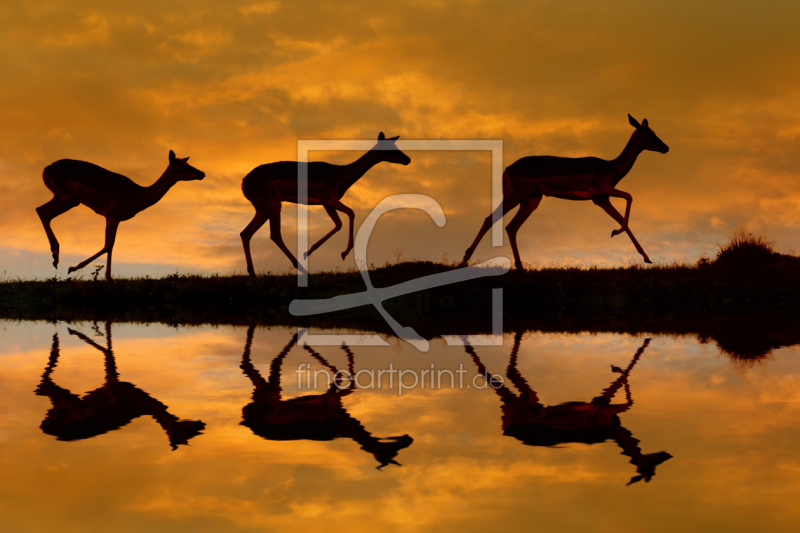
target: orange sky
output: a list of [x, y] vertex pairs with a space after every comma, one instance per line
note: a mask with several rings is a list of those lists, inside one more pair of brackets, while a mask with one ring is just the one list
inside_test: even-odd
[[[644, 119], [671, 149], [668, 154], [644, 153], [619, 188], [634, 195], [631, 228], [654, 262], [690, 260], [709, 254], [742, 222], [776, 242], [778, 252], [800, 251], [800, 46], [796, 37], [800, 8], [796, 2], [554, 2], [408, 1], [395, 3], [238, 1], [124, 2], [31, 0], [4, 5], [0, 20], [0, 268], [7, 276], [52, 277], [48, 242], [34, 209], [52, 197], [40, 179], [43, 167], [61, 158], [88, 160], [149, 186], [164, 170], [170, 148], [208, 174], [203, 182], [179, 183], [160, 203], [120, 226], [114, 255], [116, 276], [163, 275], [175, 272], [244, 272], [244, 259], [238, 234], [252, 218], [253, 209], [240, 193], [241, 178], [259, 163], [296, 159], [298, 139], [374, 139], [380, 131], [406, 139], [503, 139], [506, 166], [523, 156], [538, 154], [615, 158], [632, 132], [625, 114]], [[372, 240], [369, 261], [380, 265], [402, 250], [402, 259], [459, 260], [491, 208], [489, 154], [410, 152], [412, 162], [407, 168], [384, 164], [371, 170], [342, 200], [356, 210], [356, 225], [381, 198], [396, 193], [426, 193], [440, 202], [449, 219], [439, 230], [422, 211], [395, 212], [382, 218]], [[626, 236], [608, 239], [616, 224], [594, 205], [547, 198], [519, 233], [522, 261], [544, 265], [555, 262], [589, 262], [612, 265], [641, 260]], [[56, 219], [52, 226], [61, 243], [60, 273], [103, 247], [103, 219], [82, 206]], [[266, 227], [252, 241], [257, 271], [288, 271], [290, 264], [268, 238]], [[343, 231], [312, 256], [311, 270], [354, 267], [353, 257], [340, 261], [347, 235]], [[320, 208], [312, 210], [312, 242], [332, 226]], [[284, 235], [291, 250], [295, 248], [291, 206], [285, 206]], [[492, 250], [487, 237], [473, 258], [484, 259], [511, 249]], [[358, 154], [324, 154], [328, 160], [344, 163]]]

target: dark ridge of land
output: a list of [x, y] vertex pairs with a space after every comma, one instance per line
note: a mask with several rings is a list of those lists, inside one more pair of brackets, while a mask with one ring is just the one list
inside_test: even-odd
[[[427, 338], [448, 334], [487, 333], [491, 331], [491, 295], [494, 288], [503, 288], [503, 331], [526, 329], [557, 332], [603, 331], [629, 333], [695, 334], [702, 339], [714, 338], [723, 350], [748, 356], [768, 353], [773, 348], [800, 343], [800, 258], [776, 255], [776, 259], [765, 264], [738, 267], [705, 263], [698, 266], [667, 266], [590, 269], [560, 268], [512, 272], [432, 289], [387, 300], [383, 306], [402, 326], [410, 326]], [[292, 317], [287, 308], [294, 299], [319, 299], [366, 290], [359, 272], [311, 274], [308, 288], [298, 288], [295, 275], [262, 276], [256, 279], [243, 276], [172, 276], [160, 279], [124, 279], [110, 283], [100, 280], [0, 281], [0, 318], [15, 320], [157, 322], [172, 324], [250, 324], [344, 328], [391, 334], [391, 329], [372, 306], [307, 317]], [[385, 287], [454, 269], [448, 265], [425, 262], [408, 262], [369, 271], [374, 287]]]

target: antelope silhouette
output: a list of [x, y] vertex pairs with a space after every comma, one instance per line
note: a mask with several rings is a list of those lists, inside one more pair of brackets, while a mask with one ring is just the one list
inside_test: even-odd
[[140, 186], [128, 178], [88, 162], [66, 159], [57, 161], [45, 168], [43, 172], [44, 184], [54, 193], [54, 198], [36, 209], [46, 232], [51, 248], [54, 268], [58, 266], [60, 246], [51, 228], [51, 220], [82, 203], [106, 219], [105, 244], [100, 251], [79, 264], [68, 269], [68, 274], [80, 269], [107, 252], [106, 279], [112, 282], [111, 269], [112, 252], [119, 223], [130, 219], [143, 210], [155, 204], [179, 181], [202, 180], [206, 174], [187, 163], [188, 157], [180, 159], [170, 150], [168, 167], [159, 179], [148, 187]]
[[[635, 238], [628, 226], [632, 197], [629, 193], [616, 189], [617, 184], [627, 175], [641, 152], [645, 150], [667, 153], [669, 148], [650, 128], [646, 118], [640, 124], [628, 114], [629, 123], [636, 129], [620, 155], [611, 161], [594, 157], [570, 158], [547, 156], [531, 156], [522, 158], [505, 169], [502, 179], [503, 189], [503, 202], [485, 220], [475, 239], [466, 252], [459, 266], [466, 266], [482, 238], [495, 222], [516, 206], [521, 207], [506, 228], [517, 269], [523, 269], [517, 246], [516, 235], [521, 226], [538, 206], [544, 196], [580, 201], [591, 200], [622, 226], [618, 229], [611, 231], [611, 238], [625, 231], [646, 263], [651, 263], [649, 258]], [[624, 217], [610, 204], [610, 196], [626, 199], [626, 209]]]
[[70, 334], [78, 337], [104, 354], [105, 360], [105, 383], [96, 390], [86, 393], [82, 398], [53, 382], [52, 375], [60, 356], [59, 334], [54, 334], [49, 360], [35, 394], [49, 398], [52, 405], [40, 427], [44, 433], [51, 435], [62, 441], [72, 441], [90, 438], [121, 428], [140, 416], [151, 415], [166, 433], [173, 451], [201, 433], [205, 426], [202, 421], [182, 420], [168, 412], [165, 405], [131, 383], [120, 381], [115, 359], [111, 344], [111, 322], [106, 322], [106, 335], [107, 347], [102, 347], [82, 333], [69, 329]]
[[[353, 418], [342, 405], [342, 399], [355, 391], [355, 383], [351, 380], [346, 387], [340, 387], [341, 383], [333, 380], [325, 393], [302, 396], [286, 400], [282, 399], [281, 372], [283, 362], [287, 354], [297, 343], [297, 334], [293, 335], [289, 342], [271, 363], [269, 378], [265, 380], [251, 362], [251, 350], [255, 326], [249, 326], [241, 367], [254, 386], [252, 401], [242, 409], [243, 420], [240, 424], [247, 427], [257, 435], [269, 440], [283, 441], [302, 440], [329, 441], [338, 438], [349, 438], [359, 444], [361, 449], [373, 455], [380, 465], [376, 468], [381, 469], [390, 464], [401, 466], [395, 459], [399, 451], [413, 444], [413, 439], [409, 435], [381, 438], [373, 437], [359, 421]], [[304, 346], [306, 351], [336, 376], [338, 370], [310, 347]], [[354, 356], [348, 347], [343, 346], [348, 362], [348, 370], [353, 376]]]
[[[665, 451], [643, 455], [639, 446], [640, 441], [634, 438], [631, 432], [621, 425], [620, 415], [629, 409], [633, 404], [628, 378], [631, 371], [649, 344], [650, 339], [646, 339], [625, 369], [611, 368], [615, 372], [619, 369], [620, 376], [598, 396], [587, 402], [568, 402], [560, 405], [546, 406], [541, 403], [538, 396], [518, 370], [517, 361], [522, 333], [518, 332], [515, 338], [506, 375], [520, 392], [516, 395], [503, 384], [496, 388], [492, 387], [502, 400], [502, 424], [504, 435], [514, 437], [526, 445], [551, 447], [567, 443], [577, 443], [594, 444], [612, 440], [622, 449], [621, 454], [631, 458], [630, 463], [636, 466], [637, 475], [631, 478], [628, 485], [643, 480], [648, 483], [655, 474], [655, 467], [673, 457]], [[482, 375], [488, 376], [487, 370], [472, 347], [466, 343], [465, 348]], [[611, 401], [620, 388], [625, 388], [626, 403], [612, 405]]]
[[[289, 259], [294, 267], [301, 271], [306, 272], [283, 242], [280, 227], [282, 202], [301, 203], [309, 205], [322, 205], [336, 226], [318, 241], [304, 254], [306, 258], [343, 227], [337, 210], [349, 217], [349, 238], [347, 247], [341, 255], [344, 260], [353, 247], [353, 234], [354, 212], [340, 201], [348, 189], [376, 164], [383, 162], [408, 165], [411, 159], [394, 145], [399, 137], [387, 138], [381, 131], [376, 145], [357, 160], [347, 165], [336, 165], [323, 162], [304, 163], [284, 161], [265, 164], [255, 168], [242, 179], [242, 193], [253, 205], [256, 210], [254, 218], [240, 234], [245, 252], [248, 273], [252, 277], [256, 276], [251, 256], [250, 247], [251, 238], [266, 221], [270, 220], [270, 237]], [[308, 199], [298, 199], [298, 169], [299, 165], [308, 165]]]

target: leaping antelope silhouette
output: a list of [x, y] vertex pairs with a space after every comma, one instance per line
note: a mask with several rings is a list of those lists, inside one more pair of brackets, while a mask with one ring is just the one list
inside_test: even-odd
[[[242, 193], [253, 205], [256, 210], [254, 218], [240, 234], [243, 244], [249, 276], [256, 277], [250, 250], [250, 240], [264, 223], [270, 220], [270, 237], [298, 270], [306, 272], [283, 242], [280, 225], [282, 201], [311, 205], [322, 205], [336, 226], [318, 241], [304, 254], [306, 258], [343, 227], [337, 210], [349, 217], [349, 237], [347, 247], [341, 254], [343, 261], [353, 247], [353, 234], [354, 212], [340, 201], [346, 191], [371, 168], [381, 162], [409, 165], [411, 159], [394, 145], [400, 136], [387, 139], [381, 131], [376, 145], [354, 162], [347, 165], [336, 165], [323, 162], [304, 163], [284, 161], [266, 164], [255, 168], [242, 179]], [[298, 199], [298, 165], [308, 165], [308, 199]]]
[[[611, 238], [623, 232], [627, 233], [635, 247], [647, 263], [652, 263], [628, 227], [632, 199], [631, 195], [615, 188], [619, 181], [627, 175], [641, 152], [645, 150], [667, 153], [669, 148], [650, 128], [646, 119], [640, 124], [628, 114], [629, 121], [635, 130], [621, 154], [613, 160], [605, 160], [594, 157], [570, 158], [547, 156], [531, 156], [520, 159], [505, 169], [502, 180], [503, 188], [503, 202], [485, 220], [474, 241], [466, 251], [460, 265], [465, 267], [482, 238], [492, 225], [512, 209], [519, 205], [520, 209], [506, 228], [514, 257], [516, 269], [523, 269], [517, 246], [516, 236], [520, 227], [538, 206], [544, 196], [580, 201], [591, 200], [622, 226], [611, 232]], [[609, 203], [611, 196], [626, 199], [626, 209], [624, 217]]]
[[168, 167], [157, 181], [148, 187], [141, 186], [126, 177], [85, 161], [62, 159], [46, 167], [43, 172], [44, 184], [54, 193], [54, 198], [36, 209], [48, 237], [53, 258], [53, 266], [57, 268], [59, 260], [59, 244], [51, 228], [52, 219], [81, 204], [85, 205], [106, 219], [105, 244], [101, 250], [81, 263], [68, 269], [68, 274], [80, 269], [107, 252], [106, 279], [112, 282], [111, 267], [112, 253], [119, 222], [130, 219], [143, 210], [155, 204], [179, 181], [203, 180], [205, 173], [187, 164], [189, 157], [180, 159], [170, 150]]

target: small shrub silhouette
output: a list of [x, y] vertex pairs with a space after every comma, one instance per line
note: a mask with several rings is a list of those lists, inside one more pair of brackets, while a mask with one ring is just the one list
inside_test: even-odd
[[96, 282], [102, 269], [106, 266], [104, 265], [98, 265], [96, 264], [92, 266], [96, 267], [95, 268], [93, 272], [91, 273], [92, 281]]
[[763, 235], [755, 236], [743, 225], [735, 228], [729, 244], [720, 245], [715, 262], [718, 265], [743, 268], [751, 268], [765, 265], [774, 261], [776, 254], [772, 251], [776, 242], [767, 240]]

